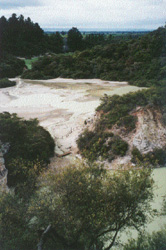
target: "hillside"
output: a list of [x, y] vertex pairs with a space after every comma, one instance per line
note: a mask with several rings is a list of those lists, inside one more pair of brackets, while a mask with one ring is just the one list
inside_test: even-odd
[[105, 160], [112, 164], [115, 159], [115, 161], [117, 166], [117, 160], [121, 159], [123, 164], [126, 160], [135, 163], [138, 161], [146, 161], [155, 166], [159, 164], [160, 166], [166, 164], [166, 121], [165, 117], [166, 113], [166, 103], [165, 99], [166, 91], [166, 87], [161, 88], [153, 88], [132, 93], [121, 96], [115, 95], [111, 97], [105, 95], [100, 106], [97, 109], [97, 118], [93, 125], [87, 124], [87, 128], [79, 137], [77, 142], [81, 155], [91, 161], [100, 160]]
[[22, 76], [23, 78], [34, 79], [47, 79], [59, 77], [70, 78], [98, 78], [106, 80], [124, 81], [128, 81], [132, 84], [140, 86], [152, 86], [150, 85], [160, 86], [165, 85], [166, 73], [166, 27], [161, 27], [156, 30], [137, 39], [108, 44], [103, 46], [99, 46], [79, 52], [78, 51], [71, 54], [49, 55], [40, 58], [38, 62], [34, 63], [32, 70], [26, 71]]

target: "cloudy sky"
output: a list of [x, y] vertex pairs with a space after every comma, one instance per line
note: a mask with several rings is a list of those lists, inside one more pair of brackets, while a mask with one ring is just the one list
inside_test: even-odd
[[0, 0], [0, 16], [10, 17], [12, 13], [16, 13], [18, 15], [23, 14], [26, 19], [29, 15], [33, 22], [38, 22], [42, 28], [67, 28], [76, 27], [80, 29], [114, 30], [137, 29], [155, 29], [161, 26], [165, 25], [166, 19], [166, 0]]

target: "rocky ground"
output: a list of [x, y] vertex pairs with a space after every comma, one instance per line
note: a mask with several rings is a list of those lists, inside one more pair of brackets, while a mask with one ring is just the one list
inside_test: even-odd
[[162, 122], [162, 117], [161, 110], [148, 107], [140, 108], [142, 107], [136, 107], [138, 108], [131, 113], [131, 114], [137, 117], [137, 120], [136, 129], [129, 133], [124, 133], [123, 128], [121, 129], [117, 129], [115, 125], [112, 130], [113, 133], [118, 134], [129, 144], [129, 149], [126, 156], [124, 157], [120, 157], [112, 162], [111, 166], [116, 168], [117, 165], [126, 164], [128, 164], [131, 160], [131, 150], [135, 147], [143, 154], [149, 153], [150, 152], [157, 148], [163, 148], [166, 144], [166, 128]]

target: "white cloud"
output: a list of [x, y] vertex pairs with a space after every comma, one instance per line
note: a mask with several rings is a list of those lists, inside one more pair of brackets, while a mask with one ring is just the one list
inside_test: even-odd
[[0, 0], [0, 9], [9, 9], [22, 6], [36, 6], [41, 5], [42, 2], [39, 0], [34, 0], [36, 1], [32, 0]]
[[[32, 6], [24, 7], [20, 5], [17, 8], [13, 6], [10, 8], [4, 10], [0, 9], [0, 15], [5, 15], [8, 17], [13, 13], [17, 13], [18, 15], [23, 14], [25, 17], [30, 16], [33, 21], [39, 23], [43, 27], [69, 27], [76, 26], [79, 28], [89, 28], [112, 29], [137, 28], [144, 29], [152, 29], [165, 24], [166, 18], [166, 0], [101, 0], [51, 0], [47, 1], [45, 0], [41, 0], [37, 2], [39, 6]], [[31, 0], [25, 2], [30, 4]], [[0, 0], [1, 4], [2, 0]]]

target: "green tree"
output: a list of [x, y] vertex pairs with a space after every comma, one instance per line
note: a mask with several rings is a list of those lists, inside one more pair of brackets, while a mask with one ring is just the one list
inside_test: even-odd
[[[31, 230], [35, 231], [41, 231], [39, 243], [38, 242], [39, 249], [48, 249], [91, 250], [99, 250], [103, 249], [108, 250], [112, 248], [116, 241], [118, 233], [129, 227], [133, 227], [138, 229], [145, 225], [148, 219], [147, 215], [150, 210], [149, 202], [152, 198], [152, 188], [153, 182], [150, 176], [150, 170], [146, 169], [134, 170], [132, 169], [124, 171], [119, 170], [114, 172], [104, 169], [100, 166], [94, 165], [88, 166], [83, 163], [75, 165], [71, 165], [60, 170], [50, 172], [42, 177], [39, 189], [36, 194], [32, 199], [28, 211], [28, 217], [35, 218], [31, 223]], [[108, 241], [109, 243], [107, 247], [104, 245]]]
[[[7, 143], [9, 146], [7, 151], [4, 157], [5, 161], [5, 165], [8, 170], [8, 186], [13, 187], [17, 187], [26, 183], [29, 185], [30, 178], [33, 174], [34, 179], [33, 183], [36, 179], [36, 176], [46, 167], [49, 162], [50, 157], [54, 156], [54, 149], [55, 145], [54, 141], [49, 132], [40, 126], [37, 119], [29, 120], [27, 121], [20, 118], [15, 114], [11, 114], [6, 112], [0, 114], [0, 139], [3, 143]], [[34, 166], [36, 166], [36, 170], [34, 172]]]
[[10, 190], [10, 192], [5, 192], [0, 191], [0, 249], [7, 250], [20, 250], [24, 249], [25, 250], [29, 250], [36, 249], [35, 245], [37, 244], [35, 237], [37, 238], [37, 232], [32, 234], [31, 231], [29, 224], [28, 226], [29, 220], [27, 216], [28, 202], [19, 198], [14, 192]]
[[81, 32], [76, 28], [74, 27], [68, 31], [67, 42], [70, 52], [71, 51], [81, 50], [83, 45], [83, 41], [82, 40], [83, 38]]
[[62, 53], [63, 51], [63, 38], [60, 34], [59, 32], [54, 33], [56, 34], [52, 34], [45, 36], [47, 37], [46, 41], [47, 39], [46, 49], [52, 51], [50, 52], [58, 53]]
[[7, 20], [3, 17], [0, 18], [0, 30], [1, 50], [5, 51], [7, 53], [18, 56], [30, 56], [37, 55], [44, 52], [43, 51], [44, 31], [41, 29], [37, 23], [33, 23], [30, 18], [24, 19], [23, 15], [17, 16], [16, 14], [12, 14], [12, 16]]

